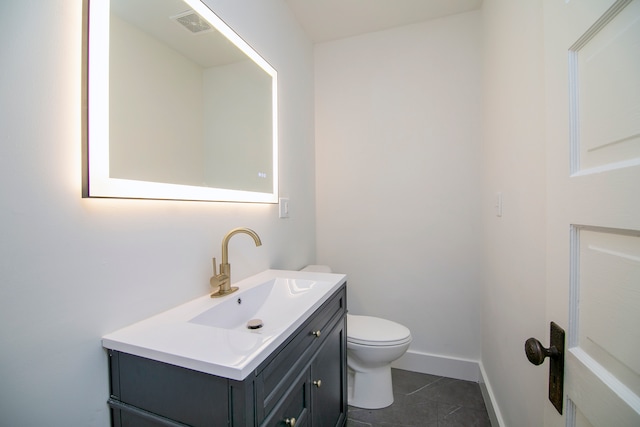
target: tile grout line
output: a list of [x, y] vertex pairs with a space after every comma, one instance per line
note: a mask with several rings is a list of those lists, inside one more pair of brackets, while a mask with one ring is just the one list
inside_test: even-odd
[[410, 393], [406, 394], [406, 396], [409, 396], [414, 394], [420, 391], [437, 383], [444, 379], [444, 377], [441, 377], [436, 380], [430, 383], [425, 385], [414, 391]]

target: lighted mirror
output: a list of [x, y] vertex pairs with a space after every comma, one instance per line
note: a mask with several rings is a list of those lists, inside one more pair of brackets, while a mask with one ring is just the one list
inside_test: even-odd
[[86, 91], [83, 166], [83, 197], [102, 197], [255, 202], [277, 203], [278, 174], [277, 161], [277, 75], [275, 70], [237, 34], [199, 0], [85, 0]]

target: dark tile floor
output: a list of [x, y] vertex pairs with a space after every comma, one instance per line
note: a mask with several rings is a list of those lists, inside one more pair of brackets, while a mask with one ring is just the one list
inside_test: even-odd
[[349, 407], [347, 427], [487, 427], [491, 426], [478, 383], [395, 369], [392, 369], [394, 403], [389, 407], [377, 410], [373, 410]]

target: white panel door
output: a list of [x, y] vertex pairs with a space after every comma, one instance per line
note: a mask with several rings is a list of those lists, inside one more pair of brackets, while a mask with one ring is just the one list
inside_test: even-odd
[[545, 426], [640, 426], [640, 0], [545, 0], [544, 14], [547, 129], [548, 274], [547, 279], [547, 318], [563, 327], [567, 331], [564, 387], [565, 397], [563, 416], [549, 403], [545, 412]]

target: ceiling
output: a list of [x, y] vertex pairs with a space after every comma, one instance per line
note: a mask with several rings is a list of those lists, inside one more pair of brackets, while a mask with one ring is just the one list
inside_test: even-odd
[[304, 30], [313, 42], [323, 42], [420, 22], [480, 8], [482, 0], [285, 0], [291, 9]]

